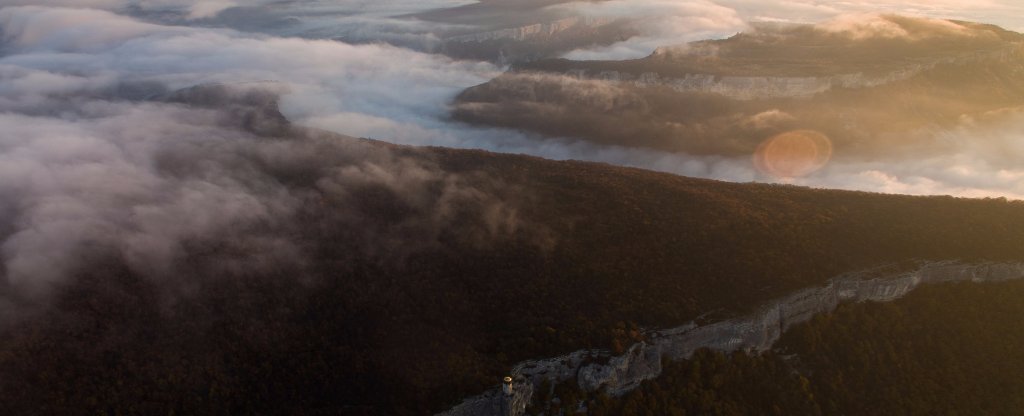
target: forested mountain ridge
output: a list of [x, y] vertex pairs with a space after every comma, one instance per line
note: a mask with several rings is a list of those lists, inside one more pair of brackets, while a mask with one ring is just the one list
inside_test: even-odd
[[574, 137], [598, 143], [694, 154], [736, 156], [751, 155], [764, 140], [787, 131], [814, 130], [829, 139], [837, 160], [851, 161], [947, 154], [955, 149], [944, 134], [951, 130], [980, 131], [1018, 114], [1024, 102], [1024, 36], [991, 25], [883, 15], [861, 26], [811, 25], [755, 25], [752, 31], [726, 39], [702, 41], [680, 46], [662, 48], [646, 58], [620, 61], [573, 61], [558, 59], [526, 63], [488, 82], [465, 90], [455, 99], [452, 114], [456, 119], [475, 124], [522, 128], [554, 137]]
[[571, 383], [556, 385], [537, 397], [532, 412], [555, 411], [583, 401], [589, 415], [666, 415], [711, 414], [744, 415], [764, 414], [849, 415], [901, 414], [1019, 414], [1021, 385], [1019, 349], [1024, 341], [1018, 320], [1023, 283], [1019, 280], [999, 283], [949, 283], [922, 287], [900, 300], [889, 303], [858, 303], [842, 305], [838, 310], [797, 326], [783, 336], [775, 350], [764, 354], [730, 353], [702, 350], [686, 361], [666, 361], [662, 376], [619, 398], [581, 392]]
[[[517, 363], [511, 371], [512, 395], [503, 394], [500, 389], [494, 388], [481, 395], [469, 398], [442, 415], [448, 416], [523, 415], [530, 413], [529, 407], [572, 409], [587, 407], [586, 400], [580, 401], [578, 392], [589, 398], [619, 397], [629, 394], [644, 382], [660, 377], [667, 362], [689, 360], [703, 349], [725, 354], [740, 351], [750, 354], [769, 352], [786, 331], [820, 315], [832, 313], [843, 302], [888, 302], [900, 299], [921, 286], [957, 282], [985, 283], [1024, 279], [1024, 262], [966, 264], [954, 262], [923, 263], [919, 268], [907, 271], [882, 268], [846, 274], [830, 280], [826, 285], [803, 289], [760, 305], [755, 312], [728, 319], [699, 319], [678, 327], [643, 331], [641, 341], [627, 347], [610, 351], [599, 349], [580, 350], [566, 355]], [[560, 403], [551, 397], [555, 385], [568, 388], [573, 394]], [[502, 413], [501, 408], [511, 409], [511, 413]]]
[[[258, 270], [248, 267], [243, 244], [267, 244], [276, 240], [218, 240], [219, 236], [198, 236], [186, 241], [174, 275], [153, 274], [126, 259], [123, 252], [97, 245], [84, 252], [70, 279], [56, 284], [46, 305], [25, 306], [18, 320], [3, 325], [0, 347], [0, 408], [10, 414], [173, 411], [181, 413], [222, 413], [423, 414], [444, 409], [492, 384], [516, 362], [592, 347], [608, 348], [633, 342], [640, 328], [677, 326], [707, 312], [740, 313], [760, 303], [853, 270], [916, 260], [1024, 260], [1024, 204], [1015, 201], [903, 196], [811, 189], [780, 185], [724, 183], [606, 165], [466, 150], [396, 146], [276, 124], [250, 123], [244, 109], [230, 109], [241, 130], [231, 162], [270, 185], [285, 186], [297, 210], [251, 230], [259, 235], [289, 235], [297, 245], [260, 261]], [[159, 156], [172, 174], [184, 176], [205, 172], [215, 154], [184, 161], [173, 147]]]

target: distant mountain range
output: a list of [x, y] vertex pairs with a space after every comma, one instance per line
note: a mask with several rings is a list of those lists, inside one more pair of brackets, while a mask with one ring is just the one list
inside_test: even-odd
[[599, 143], [709, 155], [751, 155], [764, 140], [787, 131], [812, 130], [829, 138], [837, 158], [856, 159], [907, 154], [940, 154], [947, 149], [940, 133], [968, 124], [981, 126], [1018, 112], [1024, 103], [1024, 36], [989, 25], [884, 15], [860, 26], [756, 24], [752, 31], [728, 38], [660, 48], [647, 58], [621, 61], [575, 61], [556, 59], [519, 64], [502, 77], [464, 91], [454, 102], [453, 117], [470, 123], [521, 128], [553, 136], [580, 138]]
[[520, 1], [497, 0], [480, 2], [452, 8], [432, 10], [403, 17], [451, 25], [457, 29], [441, 33], [442, 47], [438, 52], [460, 59], [476, 59], [495, 62], [503, 65], [556, 57], [577, 48], [599, 45], [607, 45], [636, 35], [638, 31], [630, 25], [630, 19], [589, 17], [558, 10], [549, 7], [570, 2], [566, 0], [540, 0]]

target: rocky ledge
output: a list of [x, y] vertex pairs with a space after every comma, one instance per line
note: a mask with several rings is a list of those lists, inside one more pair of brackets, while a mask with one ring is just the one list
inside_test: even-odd
[[677, 360], [689, 358], [696, 350], [703, 348], [728, 352], [742, 350], [753, 352], [767, 351], [790, 326], [810, 320], [815, 315], [833, 311], [841, 302], [892, 301], [900, 298], [922, 284], [949, 282], [993, 282], [1024, 278], [1024, 263], [992, 263], [970, 264], [954, 262], [927, 263], [915, 271], [881, 277], [872, 277], [870, 272], [851, 273], [831, 279], [825, 286], [806, 289], [767, 303], [750, 315], [704, 325], [693, 323], [670, 329], [645, 332], [646, 341], [632, 345], [624, 354], [615, 357], [607, 350], [581, 350], [559, 357], [521, 362], [512, 369], [513, 384], [510, 395], [497, 386], [481, 395], [470, 398], [441, 415], [450, 416], [523, 415], [536, 387], [546, 380], [553, 384], [575, 379], [582, 390], [590, 391], [603, 390], [612, 395], [620, 395], [634, 389], [642, 382], [660, 376], [662, 358]]
[[680, 76], [666, 76], [650, 71], [637, 73], [606, 70], [570, 69], [563, 74], [579, 79], [593, 79], [643, 87], [662, 87], [681, 92], [691, 92], [715, 94], [738, 100], [751, 100], [777, 98], [806, 98], [838, 88], [851, 89], [870, 88], [906, 80], [937, 67], [945, 65], [970, 66], [983, 62], [1020, 62], [1024, 47], [1015, 44], [998, 50], [974, 52], [944, 57], [907, 65], [885, 73], [870, 75], [861, 72], [821, 76], [737, 76], [697, 73]]

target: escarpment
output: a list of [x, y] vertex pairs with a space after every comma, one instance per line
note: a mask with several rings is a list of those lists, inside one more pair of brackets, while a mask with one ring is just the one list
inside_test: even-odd
[[583, 391], [603, 391], [616, 397], [638, 387], [642, 381], [660, 376], [662, 359], [675, 360], [687, 359], [700, 348], [723, 351], [763, 352], [769, 350], [785, 331], [794, 325], [807, 321], [816, 315], [833, 311], [841, 302], [889, 302], [900, 298], [921, 285], [949, 282], [995, 282], [1024, 278], [1024, 263], [991, 263], [969, 264], [953, 262], [928, 263], [914, 271], [895, 275], [868, 278], [865, 273], [853, 273], [837, 277], [824, 286], [805, 289], [763, 305], [755, 312], [745, 316], [704, 325], [693, 323], [670, 329], [647, 331], [645, 340], [630, 347], [624, 354], [616, 356], [605, 350], [581, 350], [560, 357], [520, 362], [511, 371], [514, 382], [511, 394], [505, 394], [496, 388], [466, 400], [448, 411], [440, 414], [445, 416], [523, 414], [536, 388], [545, 382], [558, 383], [574, 380]]
[[820, 76], [781, 76], [725, 75], [710, 73], [663, 74], [653, 70], [640, 72], [611, 70], [589, 69], [584, 66], [565, 70], [562, 74], [580, 80], [603, 80], [631, 86], [651, 88], [666, 88], [677, 92], [714, 94], [737, 100], [748, 100], [782, 98], [805, 98], [837, 88], [856, 89], [871, 88], [906, 80], [942, 65], [965, 67], [977, 64], [1019, 62], [1024, 48], [1017, 43], [991, 51], [974, 51], [948, 56], [930, 58], [923, 62], [912, 62], [877, 74], [863, 71]]

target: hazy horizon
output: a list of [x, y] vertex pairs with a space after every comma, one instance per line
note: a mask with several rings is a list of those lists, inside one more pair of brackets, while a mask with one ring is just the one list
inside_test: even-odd
[[[77, 8], [50, 6], [5, 7], [2, 14], [4, 81], [10, 96], [43, 97], [83, 93], [121, 83], [155, 83], [171, 90], [212, 82], [239, 83], [270, 80], [280, 85], [282, 111], [292, 122], [346, 134], [407, 144], [446, 146], [531, 154], [549, 158], [591, 160], [732, 181], [774, 181], [757, 173], [748, 158], [702, 157], [617, 146], [597, 146], [572, 139], [546, 140], [512, 130], [471, 127], [447, 121], [447, 103], [463, 89], [486, 81], [503, 71], [491, 63], [453, 60], [428, 52], [376, 43], [346, 44], [337, 40], [299, 40], [296, 36], [318, 39], [339, 34], [402, 44], [431, 44], [448, 24], [388, 17], [463, 4], [467, 2], [401, 2], [375, 3], [318, 1], [237, 5], [231, 2], [145, 1], [110, 1], [73, 3]], [[889, 2], [873, 1], [827, 5], [796, 1], [776, 7], [745, 1], [653, 1], [572, 3], [544, 8], [590, 16], [637, 16], [642, 30], [638, 36], [606, 47], [566, 52], [569, 57], [612, 58], [620, 51], [633, 51], [634, 57], [648, 54], [657, 47], [701, 39], [723, 37], [746, 29], [749, 21], [838, 22], [861, 18], [866, 12], [888, 12], [999, 23], [1013, 29], [1016, 6], [997, 2], [916, 2], [901, 8]], [[1019, 169], [990, 166], [984, 156], [969, 150], [976, 138], [964, 137], [965, 147], [947, 159], [899, 162], [883, 160], [828, 166], [817, 175], [785, 181], [809, 186], [911, 194], [1024, 197]], [[1007, 123], [984, 140], [1014, 140], [1024, 127], [1024, 121]], [[46, 109], [5, 108], [6, 112], [33, 114], [33, 121], [44, 122]], [[238, 21], [249, 18], [263, 25], [242, 25]], [[946, 132], [953, 137], [965, 134], [961, 129]], [[33, 81], [50, 78], [62, 80], [58, 83]], [[1020, 155], [1020, 145], [1006, 149]]]

